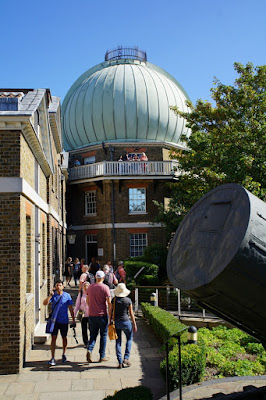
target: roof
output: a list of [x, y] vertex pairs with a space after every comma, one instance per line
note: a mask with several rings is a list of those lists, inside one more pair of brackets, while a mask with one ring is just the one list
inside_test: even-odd
[[145, 141], [154, 142], [164, 142], [172, 144], [178, 144], [182, 134], [189, 135], [190, 131], [185, 127], [185, 120], [170, 110], [170, 106], [177, 106], [184, 111], [189, 111], [186, 102], [189, 98], [182, 86], [169, 74], [162, 69], [150, 63], [132, 59], [120, 59], [122, 60], [107, 61], [97, 65], [82, 74], [72, 86], [65, 97], [62, 108], [63, 116], [63, 129], [64, 149], [69, 150], [81, 148], [93, 144], [112, 141], [141, 142]]

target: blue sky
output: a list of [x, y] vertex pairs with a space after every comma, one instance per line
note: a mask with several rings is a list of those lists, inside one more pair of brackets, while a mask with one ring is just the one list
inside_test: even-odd
[[235, 60], [244, 63], [251, 61], [255, 65], [265, 65], [266, 0], [231, 0], [217, 1], [213, 0], [167, 1], [148, 0], [122, 1], [58, 0], [35, 1], [31, 0], [14, 0], [9, 2], [0, 0], [1, 30], [1, 88], [50, 88], [53, 95], [63, 98], [74, 81], [86, 70], [104, 60], [105, 51], [121, 45], [126, 46], [136, 46], [147, 51], [148, 61], [161, 67], [174, 76], [186, 90], [193, 102], [200, 98], [209, 99], [214, 76], [226, 84], [232, 84], [236, 76], [233, 67]]

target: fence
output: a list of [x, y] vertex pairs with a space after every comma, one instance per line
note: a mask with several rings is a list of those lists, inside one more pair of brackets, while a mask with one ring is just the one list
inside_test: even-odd
[[207, 312], [196, 304], [195, 300], [190, 297], [183, 292], [176, 288], [172, 286], [168, 285], [169, 286], [137, 286], [132, 290], [132, 294], [134, 306], [134, 310], [137, 314], [140, 309], [140, 304], [143, 302], [150, 302], [150, 297], [152, 293], [156, 293], [156, 300], [155, 305], [172, 312], [179, 317], [194, 316], [199, 318], [203, 318], [207, 317], [216, 318], [213, 314]]

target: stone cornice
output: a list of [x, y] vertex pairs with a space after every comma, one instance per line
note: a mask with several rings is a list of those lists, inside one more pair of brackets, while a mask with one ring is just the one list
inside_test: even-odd
[[4, 116], [6, 117], [0, 116], [0, 130], [21, 130], [24, 137], [27, 142], [44, 173], [46, 177], [52, 174], [52, 171], [48, 162], [45, 155], [40, 142], [30, 121], [28, 116], [21, 116], [21, 115], [17, 117], [13, 116], [14, 117]]

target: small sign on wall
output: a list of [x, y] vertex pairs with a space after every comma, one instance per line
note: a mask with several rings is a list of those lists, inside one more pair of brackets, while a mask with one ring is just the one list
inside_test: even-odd
[[103, 248], [98, 248], [98, 256], [103, 256]]

